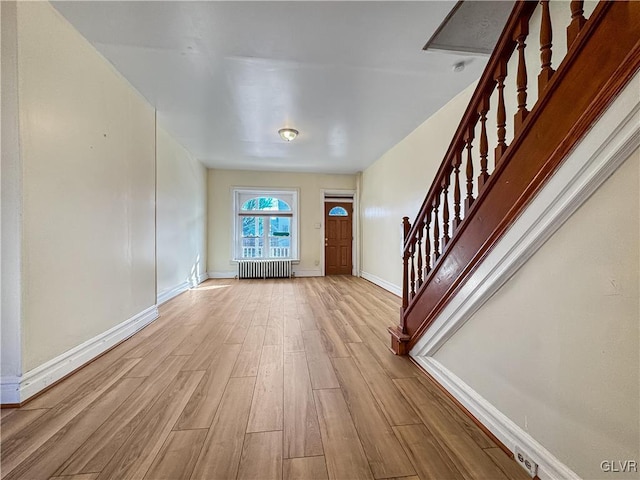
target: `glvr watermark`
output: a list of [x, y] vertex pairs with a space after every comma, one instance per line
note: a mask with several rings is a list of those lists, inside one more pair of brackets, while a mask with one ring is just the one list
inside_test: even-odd
[[638, 461], [634, 460], [603, 460], [600, 464], [601, 470], [606, 473], [623, 473], [638, 472]]

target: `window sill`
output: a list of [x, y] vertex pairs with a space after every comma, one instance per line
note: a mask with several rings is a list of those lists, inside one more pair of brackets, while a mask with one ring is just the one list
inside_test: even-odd
[[258, 261], [279, 260], [288, 260], [292, 261], [293, 264], [298, 264], [300, 263], [300, 259], [291, 258], [275, 257], [273, 258], [255, 258], [237, 259], [235, 258], [230, 260], [230, 264], [235, 264], [241, 261], [254, 260]]

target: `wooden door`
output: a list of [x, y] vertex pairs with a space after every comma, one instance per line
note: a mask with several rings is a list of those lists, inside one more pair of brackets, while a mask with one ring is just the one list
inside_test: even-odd
[[348, 275], [352, 274], [352, 218], [353, 212], [352, 203], [340, 202], [325, 202], [325, 275], [332, 275], [344, 274]]

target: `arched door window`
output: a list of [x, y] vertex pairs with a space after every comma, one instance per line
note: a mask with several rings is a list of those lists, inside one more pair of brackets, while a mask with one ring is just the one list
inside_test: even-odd
[[342, 207], [338, 206], [332, 208], [331, 209], [328, 214], [330, 216], [348, 216], [348, 213], [346, 209]]

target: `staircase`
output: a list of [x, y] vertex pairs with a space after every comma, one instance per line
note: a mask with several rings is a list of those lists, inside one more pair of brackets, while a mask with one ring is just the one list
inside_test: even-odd
[[[404, 216], [403, 285], [400, 325], [390, 328], [392, 350], [399, 355], [406, 355], [451, 300], [483, 262], [487, 255], [559, 167], [565, 158], [640, 67], [640, 1], [600, 1], [590, 14], [586, 16], [584, 1], [552, 2], [517, 1], [417, 216], [412, 223]], [[558, 43], [562, 48], [554, 47], [553, 34], [567, 36]]]

